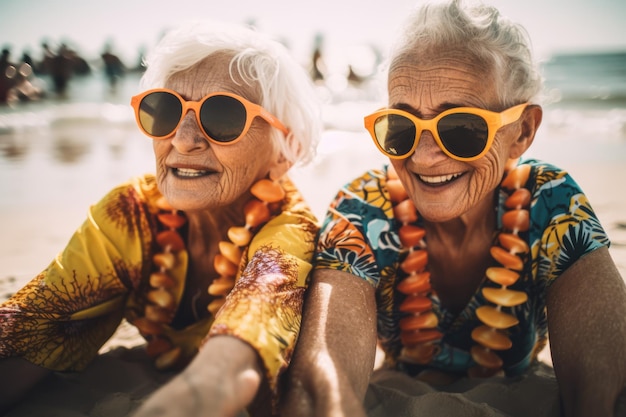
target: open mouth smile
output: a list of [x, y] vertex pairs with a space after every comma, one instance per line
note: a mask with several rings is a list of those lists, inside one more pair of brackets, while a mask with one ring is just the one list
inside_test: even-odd
[[182, 178], [195, 178], [210, 175], [213, 171], [204, 170], [200, 170], [188, 168], [171, 168], [172, 173], [177, 177]]
[[463, 173], [458, 173], [454, 174], [440, 175], [435, 176], [417, 175], [418, 179], [422, 182], [431, 186], [435, 186], [444, 185], [450, 183], [463, 176]]

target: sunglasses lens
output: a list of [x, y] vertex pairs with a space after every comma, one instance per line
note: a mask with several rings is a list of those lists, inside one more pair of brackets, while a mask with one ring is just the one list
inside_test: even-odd
[[403, 156], [408, 154], [411, 150], [414, 144], [416, 133], [416, 128], [414, 123], [404, 116], [393, 114], [388, 114], [377, 118], [374, 124], [375, 137], [378, 143], [385, 153], [391, 156]]
[[441, 140], [446, 149], [451, 153], [459, 157], [468, 158], [478, 155], [484, 150], [487, 143], [488, 135], [488, 127], [486, 122], [482, 117], [472, 114], [462, 113], [448, 115], [442, 118], [437, 125], [437, 129]]
[[139, 106], [139, 118], [142, 129], [150, 135], [158, 138], [167, 136], [174, 131], [180, 120], [182, 112], [182, 105], [179, 99], [171, 93], [165, 92], [153, 92], [144, 97]]
[[234, 98], [226, 96], [214, 96], [205, 101], [201, 107], [200, 114], [200, 118], [203, 128], [210, 138], [220, 142], [229, 142], [238, 138], [242, 133], [246, 124], [247, 114], [244, 104]]

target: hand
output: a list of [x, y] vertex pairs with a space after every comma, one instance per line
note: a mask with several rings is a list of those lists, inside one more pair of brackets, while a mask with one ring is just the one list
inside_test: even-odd
[[262, 375], [258, 357], [253, 348], [239, 339], [228, 336], [217, 336], [208, 340], [194, 359], [184, 371], [158, 390], [139, 408], [134, 417], [178, 416], [195, 417], [225, 417], [236, 416], [252, 402], [261, 383]]

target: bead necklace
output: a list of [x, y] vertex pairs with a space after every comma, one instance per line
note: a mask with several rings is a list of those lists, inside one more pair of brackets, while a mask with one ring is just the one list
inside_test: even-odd
[[[479, 307], [476, 311], [477, 318], [483, 323], [472, 331], [471, 336], [476, 343], [469, 352], [477, 365], [467, 370], [470, 377], [487, 377], [501, 373], [503, 361], [495, 351], [511, 349], [512, 343], [505, 330], [518, 324], [516, 317], [501, 310], [522, 304], [527, 301], [527, 293], [506, 288], [517, 282], [523, 269], [523, 256], [529, 252], [529, 247], [518, 233], [528, 231], [531, 194], [524, 186], [529, 178], [530, 165], [517, 165], [517, 160], [508, 160], [501, 186], [509, 195], [504, 203], [507, 210], [502, 217], [502, 229], [498, 233], [499, 246], [492, 246], [489, 253], [500, 266], [488, 267], [485, 273], [487, 278], [500, 287], [483, 287], [482, 293], [486, 300], [494, 304]], [[428, 255], [424, 238], [426, 230], [413, 224], [418, 219], [415, 207], [394, 170], [390, 165], [387, 176], [387, 186], [393, 206], [394, 216], [401, 225], [399, 229], [399, 240], [407, 253], [400, 265], [400, 269], [408, 275], [398, 283], [396, 289], [406, 296], [398, 309], [406, 315], [399, 321], [401, 342], [403, 346], [399, 360], [411, 363], [428, 364], [436, 354], [443, 335], [437, 328], [439, 319], [432, 309], [431, 297], [435, 295], [430, 282], [430, 273], [427, 269]]]
[[[177, 308], [176, 302], [182, 294], [183, 283], [176, 280], [172, 271], [182, 263], [178, 256], [185, 248], [185, 243], [177, 230], [186, 224], [187, 220], [183, 213], [175, 209], [162, 196], [156, 200], [156, 207], [160, 210], [156, 217], [165, 229], [157, 233], [156, 241], [161, 251], [153, 256], [155, 268], [149, 279], [150, 287], [147, 292], [144, 316], [136, 318], [133, 322], [147, 342], [146, 350], [149, 356], [154, 358], [156, 367], [161, 370], [176, 368], [182, 365], [182, 348], [178, 346], [164, 334], [164, 326], [172, 322]], [[228, 240], [218, 242], [219, 252], [215, 257], [213, 264], [215, 271], [220, 275], [209, 284], [207, 291], [214, 298], [206, 308], [215, 317], [226, 300], [227, 296], [234, 286], [244, 248], [249, 244], [257, 230], [274, 216], [280, 212], [280, 202], [285, 198], [285, 192], [280, 183], [262, 178], [251, 187], [250, 192], [254, 197], [244, 207], [245, 226], [231, 226], [227, 232]]]

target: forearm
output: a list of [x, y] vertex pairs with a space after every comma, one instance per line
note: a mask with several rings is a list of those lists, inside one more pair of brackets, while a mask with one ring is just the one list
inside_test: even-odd
[[355, 384], [356, 380], [363, 381], [369, 380], [369, 375], [360, 377], [349, 380], [348, 374], [344, 369], [336, 367], [328, 355], [318, 355], [316, 364], [308, 362], [309, 366], [302, 366], [307, 360], [297, 361], [296, 366], [290, 371], [288, 392], [281, 407], [281, 416], [316, 417], [335, 416], [357, 417], [366, 416], [362, 404], [367, 384]]
[[554, 366], [562, 398], [565, 417], [588, 416], [613, 416], [619, 396], [624, 394], [626, 387], [626, 358], [623, 353], [626, 342], [626, 288], [606, 248], [601, 248], [583, 257], [567, 270], [552, 287], [548, 296], [548, 314], [551, 348]]
[[218, 336], [208, 340], [195, 358], [183, 372], [153, 394], [137, 412], [134, 417], [163, 416], [178, 416], [183, 415], [187, 417], [202, 416], [234, 416], [249, 405], [255, 397], [261, 382], [263, 373], [256, 353], [248, 344], [229, 336]]
[[284, 416], [365, 416], [362, 404], [374, 364], [376, 335], [374, 289], [363, 281], [344, 272], [332, 271], [319, 271], [314, 275], [305, 303], [302, 329], [288, 375], [288, 383], [281, 410]]

